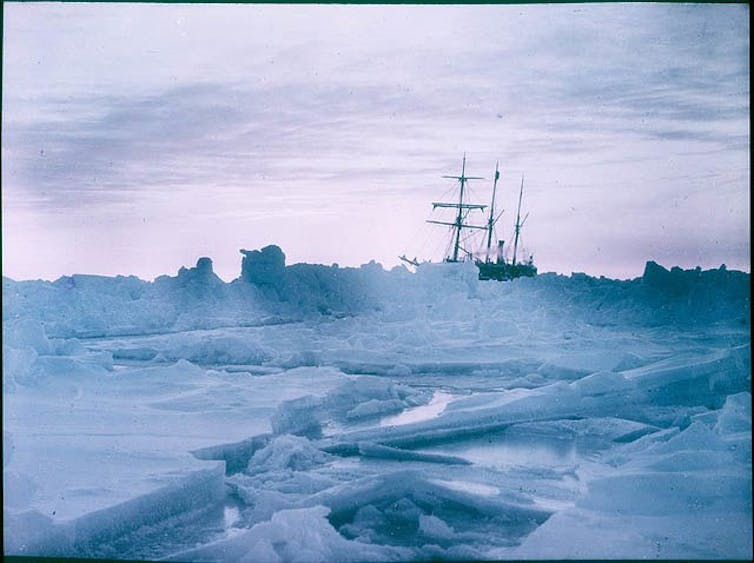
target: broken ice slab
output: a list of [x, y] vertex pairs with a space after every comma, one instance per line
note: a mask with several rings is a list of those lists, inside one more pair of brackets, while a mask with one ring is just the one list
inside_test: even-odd
[[[46, 449], [39, 452], [39, 470], [31, 481], [35, 497], [25, 506], [13, 506], [12, 491], [7, 491], [9, 498], [4, 511], [4, 552], [10, 555], [87, 556], [102, 545], [142, 526], [152, 525], [172, 516], [219, 503], [225, 495], [223, 463], [197, 460], [190, 455], [178, 456], [144, 452], [140, 455], [132, 451], [115, 455], [100, 443], [95, 442], [88, 451], [82, 444], [70, 444], [78, 448], [77, 467], [73, 468], [63, 452]], [[47, 472], [63, 472], [62, 476], [47, 477]], [[16, 481], [22, 481], [26, 478], [13, 470]]]
[[453, 465], [471, 465], [470, 461], [461, 457], [446, 455], [418, 452], [374, 444], [366, 443], [359, 443], [358, 448], [359, 454], [364, 457], [368, 457], [380, 459], [385, 459], [397, 461], [414, 461]]
[[49, 369], [52, 363], [42, 364], [47, 370], [40, 379], [4, 392], [4, 533], [6, 554], [77, 556], [97, 555], [113, 541], [137, 529], [193, 510], [223, 504], [225, 459], [199, 459], [189, 452], [213, 446], [224, 439], [233, 440], [269, 430], [269, 415], [279, 398], [326, 390], [345, 377], [334, 369], [318, 378], [317, 368], [301, 369], [289, 374], [240, 379], [227, 374], [207, 371], [185, 361], [168, 366], [152, 366], [141, 369], [128, 368], [115, 372], [85, 370], [73, 359], [64, 375]]

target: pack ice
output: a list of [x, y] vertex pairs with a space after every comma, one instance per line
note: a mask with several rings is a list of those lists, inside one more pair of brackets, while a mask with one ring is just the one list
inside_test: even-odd
[[725, 270], [669, 270], [649, 261], [642, 277], [628, 281], [548, 274], [501, 283], [478, 281], [474, 264], [424, 264], [414, 274], [401, 267], [388, 271], [373, 262], [357, 269], [286, 263], [279, 247], [243, 252], [242, 275], [229, 284], [214, 275], [210, 259], [147, 283], [134, 277], [70, 276], [52, 282], [3, 280], [3, 517], [5, 554], [192, 561], [373, 561], [453, 559], [675, 558], [752, 559], [752, 492], [750, 307], [749, 274]]

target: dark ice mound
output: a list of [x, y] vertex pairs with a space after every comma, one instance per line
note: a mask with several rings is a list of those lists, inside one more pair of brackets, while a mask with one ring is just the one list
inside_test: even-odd
[[[212, 260], [206, 256], [198, 259], [196, 266], [193, 268], [180, 267], [175, 283], [178, 287], [185, 288], [195, 293], [206, 294], [214, 288], [222, 286], [225, 283], [214, 273]], [[171, 278], [166, 277], [166, 281], [170, 282]]]
[[708, 320], [719, 320], [727, 317], [745, 324], [750, 324], [750, 274], [729, 269], [723, 264], [718, 269], [703, 270], [699, 267], [689, 270], [673, 267], [669, 270], [650, 260], [646, 265], [641, 281], [644, 291], [645, 302], [656, 310], [658, 319], [665, 317], [669, 319], [692, 322], [702, 322]]
[[679, 296], [688, 295], [705, 287], [715, 288], [727, 294], [733, 294], [739, 297], [747, 295], [749, 287], [749, 275], [738, 271], [729, 271], [724, 264], [717, 269], [703, 270], [699, 267], [689, 270], [684, 270], [676, 266], [669, 270], [653, 261], [648, 261], [641, 279], [645, 285], [667, 293]]
[[313, 311], [323, 314], [353, 314], [375, 305], [378, 300], [376, 288], [387, 274], [381, 267], [373, 262], [360, 268], [341, 268], [336, 265], [329, 266], [301, 263], [286, 266], [284, 253], [277, 245], [271, 245], [258, 250], [251, 251], [242, 249], [242, 269], [239, 281], [251, 284], [260, 290], [264, 296], [276, 299], [300, 311], [309, 312]]
[[285, 255], [281, 249], [275, 245], [270, 245], [258, 250], [239, 250], [243, 256], [242, 265], [241, 280], [261, 286], [280, 287], [284, 284], [285, 272], [286, 268], [285, 263]]

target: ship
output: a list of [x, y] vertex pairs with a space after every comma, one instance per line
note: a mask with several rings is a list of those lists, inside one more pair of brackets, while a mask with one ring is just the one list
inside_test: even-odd
[[[459, 185], [458, 202], [432, 202], [432, 210], [443, 209], [453, 209], [455, 217], [453, 221], [447, 221], [431, 219], [426, 222], [450, 227], [451, 236], [444, 262], [455, 263], [473, 260], [479, 271], [479, 279], [502, 281], [523, 277], [534, 277], [538, 273], [532, 255], [522, 261], [518, 259], [519, 243], [521, 231], [528, 217], [528, 212], [522, 219], [521, 214], [524, 180], [522, 176], [518, 200], [517, 212], [513, 232], [514, 237], [512, 257], [509, 261], [505, 256], [504, 240], [497, 240], [493, 255], [492, 243], [496, 226], [502, 215], [502, 210], [496, 214], [497, 185], [500, 178], [499, 163], [496, 164], [490, 205], [471, 203], [464, 200], [469, 180], [481, 180], [485, 178], [466, 175], [466, 158], [464, 154], [460, 176], [442, 176], [443, 178], [456, 180]], [[465, 246], [479, 237], [464, 236], [464, 230], [481, 232], [485, 233], [482, 249], [470, 249]], [[478, 221], [480, 213], [487, 220], [480, 225], [469, 222], [475, 215]], [[416, 259], [410, 260], [403, 255], [400, 259], [415, 266], [420, 266]]]

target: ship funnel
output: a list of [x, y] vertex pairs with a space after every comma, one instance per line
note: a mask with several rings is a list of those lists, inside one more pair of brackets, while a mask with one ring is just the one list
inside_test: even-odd
[[503, 255], [504, 240], [500, 240], [498, 241], [497, 252], [497, 263], [500, 264], [504, 262], [504, 253]]

